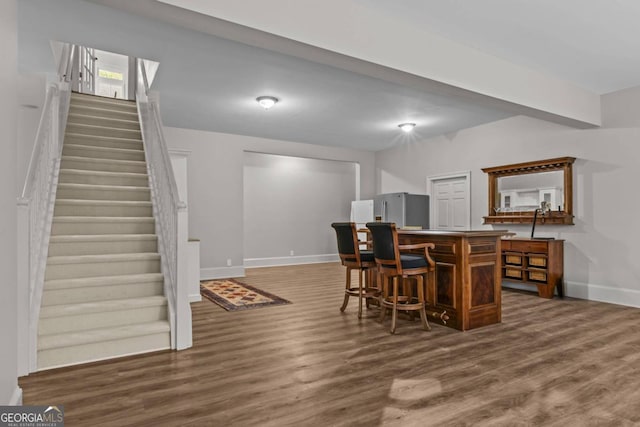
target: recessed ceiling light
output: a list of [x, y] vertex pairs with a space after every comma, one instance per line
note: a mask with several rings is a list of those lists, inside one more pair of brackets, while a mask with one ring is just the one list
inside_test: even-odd
[[406, 133], [408, 133], [412, 131], [416, 125], [415, 123], [403, 123], [398, 125], [399, 128]]
[[267, 110], [274, 106], [279, 100], [275, 97], [271, 96], [260, 96], [256, 98], [256, 100], [263, 108]]

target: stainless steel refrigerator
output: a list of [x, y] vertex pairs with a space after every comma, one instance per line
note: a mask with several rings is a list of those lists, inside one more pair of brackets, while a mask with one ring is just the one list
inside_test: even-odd
[[374, 213], [376, 220], [380, 218], [382, 222], [394, 222], [398, 228], [405, 227], [420, 227], [423, 229], [429, 229], [429, 196], [405, 193], [390, 193], [388, 194], [382, 194], [374, 197]]

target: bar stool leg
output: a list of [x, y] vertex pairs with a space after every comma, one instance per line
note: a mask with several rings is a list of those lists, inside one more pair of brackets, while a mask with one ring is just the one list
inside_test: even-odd
[[397, 306], [398, 300], [398, 291], [399, 293], [398, 284], [398, 276], [394, 276], [393, 279], [393, 300], [392, 319], [390, 332], [394, 335], [396, 328], [397, 314], [398, 310]]
[[[371, 276], [371, 269], [369, 268], [367, 269], [366, 270], [365, 283], [365, 287], [369, 287], [370, 288], [372, 283]], [[370, 307], [370, 302], [369, 298], [366, 298], [365, 302], [366, 304], [366, 308], [369, 309]]]
[[418, 300], [421, 305], [420, 310], [420, 315], [423, 327], [424, 330], [430, 331], [431, 329], [427, 319], [426, 310], [425, 286], [426, 282], [423, 275], [419, 275], [415, 278], [417, 279], [417, 284]]
[[348, 292], [351, 286], [351, 270], [348, 266], [346, 269], [346, 282], [345, 280], [346, 286], [344, 300], [341, 308], [340, 309], [341, 312], [344, 312], [348, 304], [349, 298], [350, 296]]
[[384, 303], [388, 297], [388, 277], [384, 275], [380, 275], [382, 289], [380, 295], [380, 306], [381, 310], [380, 317], [380, 322], [383, 322], [385, 320], [387, 309], [384, 304]]
[[361, 319], [362, 317], [362, 309], [363, 289], [363, 270], [359, 269], [358, 277], [359, 289], [358, 300], [359, 304], [358, 313], [358, 318]]

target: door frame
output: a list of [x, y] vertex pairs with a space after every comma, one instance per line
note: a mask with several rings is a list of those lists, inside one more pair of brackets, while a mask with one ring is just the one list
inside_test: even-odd
[[446, 174], [430, 176], [427, 177], [427, 194], [429, 195], [430, 199], [429, 207], [430, 221], [434, 221], [435, 217], [435, 205], [433, 195], [434, 182], [458, 178], [460, 179], [465, 178], [466, 204], [466, 210], [468, 214], [467, 222], [466, 226], [469, 231], [471, 227], [471, 171], [462, 171], [460, 172], [450, 173]]

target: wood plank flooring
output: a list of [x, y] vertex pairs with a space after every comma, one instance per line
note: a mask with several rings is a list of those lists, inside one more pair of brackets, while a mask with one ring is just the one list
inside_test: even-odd
[[[242, 281], [292, 301], [293, 304], [231, 313], [206, 300], [193, 304], [194, 348], [180, 352], [169, 351], [37, 373], [20, 379], [25, 404], [64, 404], [67, 426], [592, 426], [640, 426], [640, 309], [569, 299], [548, 300], [526, 293], [503, 290], [503, 323], [464, 332], [432, 324], [432, 332], [422, 331], [420, 323], [400, 317], [396, 335], [388, 334], [389, 320], [382, 326], [373, 318], [357, 320], [357, 302], [353, 298], [345, 313], [340, 313], [344, 283], [344, 268], [336, 263], [252, 269]], [[367, 312], [377, 317], [376, 307]]]

